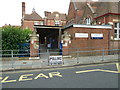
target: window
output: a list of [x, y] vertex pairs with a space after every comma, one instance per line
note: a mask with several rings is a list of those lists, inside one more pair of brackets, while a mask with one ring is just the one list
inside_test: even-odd
[[39, 23], [40, 22], [36, 21], [35, 20], [34, 25], [39, 25]]
[[34, 25], [43, 25], [43, 21], [34, 21]]
[[56, 14], [56, 17], [59, 17], [59, 14]]
[[114, 39], [116, 40], [120, 40], [120, 23], [115, 23], [114, 26], [114, 35], [115, 33]]
[[91, 18], [89, 17], [90, 18], [86, 18], [86, 24], [91, 24]]
[[43, 25], [43, 21], [40, 21], [40, 25]]
[[55, 20], [55, 26], [59, 26], [60, 25], [60, 21], [59, 20]]

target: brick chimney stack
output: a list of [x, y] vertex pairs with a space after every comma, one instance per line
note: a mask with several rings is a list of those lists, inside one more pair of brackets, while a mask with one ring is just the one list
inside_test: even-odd
[[25, 14], [25, 2], [22, 2], [22, 18]]
[[44, 12], [45, 16], [46, 17], [47, 17], [52, 13], [50, 12], [46, 11]]

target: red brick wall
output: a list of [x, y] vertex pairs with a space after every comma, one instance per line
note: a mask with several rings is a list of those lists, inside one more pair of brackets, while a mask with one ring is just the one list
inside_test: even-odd
[[55, 23], [54, 20], [50, 19], [49, 19], [45, 22], [47, 22], [46, 25], [52, 26], [56, 25], [53, 23]]
[[105, 23], [104, 22], [107, 24], [109, 23], [107, 22], [113, 22], [113, 19], [118, 19], [120, 17], [117, 15], [106, 15], [106, 16], [98, 18], [97, 20], [97, 24], [99, 24], [99, 22]]
[[[34, 46], [35, 45], [30, 42], [30, 57], [38, 57], [39, 55], [39, 49], [35, 49]], [[38, 41], [33, 42], [36, 43]]]
[[110, 44], [110, 49], [120, 49], [120, 45], [119, 47], [120, 44], [120, 41], [118, 40], [111, 40], [109, 46]]
[[73, 2], [70, 2], [68, 13], [67, 18], [67, 24], [75, 23], [76, 21], [76, 19], [75, 19], [78, 13], [79, 14], [80, 14], [80, 10], [77, 11], [75, 10]]
[[76, 9], [75, 11], [74, 7], [73, 2], [70, 2], [69, 10], [68, 11], [67, 22], [72, 19], [75, 18]]
[[[72, 36], [71, 44], [68, 45], [68, 47], [64, 47], [63, 46], [63, 51], [65, 51], [66, 50], [66, 52], [62, 52], [65, 53], [67, 52], [67, 50], [66, 48], [68, 48], [69, 49], [68, 52], [69, 54], [69, 52], [73, 52], [76, 50], [74, 49], [71, 50], [69, 48], [79, 48], [81, 49], [81, 51], [87, 50], [85, 51], [92, 50], [97, 50], [95, 49], [99, 50], [103, 50], [102, 49], [108, 50], [109, 48], [109, 35], [108, 34], [109, 30], [103, 29], [99, 29], [85, 28], [76, 28], [72, 27], [68, 29], [65, 30]], [[75, 33], [88, 33], [89, 37], [90, 38], [84, 39], [86, 38], [80, 39], [82, 38], [75, 38]], [[97, 33], [101, 34], [99, 33], [103, 34], [103, 39], [91, 39], [90, 37], [91, 33]]]
[[33, 32], [34, 30], [34, 21], [23, 21], [23, 29], [28, 28], [32, 30]]

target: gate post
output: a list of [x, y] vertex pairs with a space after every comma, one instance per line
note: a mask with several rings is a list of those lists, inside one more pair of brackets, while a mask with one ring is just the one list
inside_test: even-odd
[[30, 33], [30, 57], [39, 57], [39, 34], [36, 34], [36, 28], [31, 35]]

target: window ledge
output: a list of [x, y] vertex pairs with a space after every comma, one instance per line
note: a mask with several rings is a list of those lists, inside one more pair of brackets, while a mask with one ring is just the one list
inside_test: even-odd
[[120, 38], [115, 38], [112, 40], [120, 40]]

